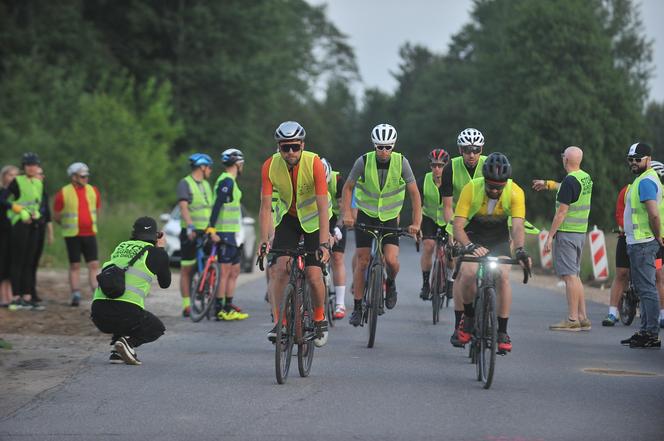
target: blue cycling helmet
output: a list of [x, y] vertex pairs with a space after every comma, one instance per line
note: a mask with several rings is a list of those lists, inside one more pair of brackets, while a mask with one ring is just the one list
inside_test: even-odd
[[243, 154], [239, 149], [233, 148], [229, 148], [222, 153], [221, 156], [222, 163], [226, 166], [230, 166], [237, 163], [244, 162], [244, 158]]
[[206, 154], [202, 153], [196, 153], [189, 156], [190, 167], [194, 168], [207, 165], [208, 166], [212, 166], [213, 162], [210, 156]]

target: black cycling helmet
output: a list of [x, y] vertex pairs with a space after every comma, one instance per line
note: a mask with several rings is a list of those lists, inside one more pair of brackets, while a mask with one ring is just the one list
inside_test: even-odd
[[486, 180], [501, 183], [506, 182], [511, 176], [511, 166], [508, 159], [503, 153], [496, 152], [489, 155], [485, 161], [482, 170], [483, 176]]
[[22, 157], [21, 162], [22, 166], [29, 165], [36, 165], [40, 164], [40, 160], [37, 154], [32, 152], [27, 152], [22, 155]]

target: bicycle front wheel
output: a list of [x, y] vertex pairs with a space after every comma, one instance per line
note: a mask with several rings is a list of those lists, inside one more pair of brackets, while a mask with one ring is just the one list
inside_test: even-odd
[[297, 302], [295, 303], [302, 306], [297, 308], [296, 313], [301, 314], [301, 319], [296, 321], [303, 328], [301, 334], [302, 338], [298, 340], [298, 351], [297, 355], [298, 361], [298, 369], [301, 377], [307, 377], [310, 373], [311, 367], [313, 360], [315, 346], [313, 342], [314, 335], [313, 316], [313, 311], [310, 288], [307, 286], [302, 294], [302, 290], [296, 294]]
[[636, 306], [635, 302], [636, 296], [631, 286], [627, 291], [623, 292], [619, 300], [618, 309], [620, 317], [620, 321], [626, 326], [630, 326], [636, 314]]
[[484, 301], [482, 307], [482, 312], [480, 320], [479, 339], [479, 372], [485, 389], [489, 389], [492, 383], [495, 367], [497, 348], [497, 327], [496, 304], [496, 294], [494, 288], [489, 287], [485, 289]]
[[375, 341], [378, 313], [379, 308], [382, 306], [383, 294], [383, 268], [380, 264], [373, 266], [370, 273], [369, 283], [365, 289], [367, 290], [367, 308], [368, 338], [368, 343], [367, 347], [373, 348]]
[[211, 264], [204, 273], [196, 272], [192, 277], [190, 288], [190, 317], [193, 322], [198, 322], [208, 315], [215, 301], [217, 289], [219, 284], [221, 269], [219, 263], [216, 262]]
[[277, 324], [277, 328], [275, 344], [275, 367], [276, 377], [278, 384], [284, 384], [287, 378], [291, 361], [294, 336], [294, 303], [294, 298], [295, 288], [292, 284], [288, 284], [285, 290]]
[[433, 265], [431, 275], [430, 292], [432, 303], [432, 320], [434, 325], [439, 322], [439, 317], [441, 305], [441, 288], [442, 290], [441, 281], [441, 262], [436, 258]]

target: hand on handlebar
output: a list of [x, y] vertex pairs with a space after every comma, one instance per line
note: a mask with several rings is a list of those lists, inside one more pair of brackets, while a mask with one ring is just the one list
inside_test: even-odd
[[412, 224], [408, 226], [408, 233], [416, 237], [420, 231], [420, 225], [416, 224]]
[[330, 249], [321, 245], [316, 252], [316, 256], [319, 261], [324, 264], [327, 264], [330, 258]]

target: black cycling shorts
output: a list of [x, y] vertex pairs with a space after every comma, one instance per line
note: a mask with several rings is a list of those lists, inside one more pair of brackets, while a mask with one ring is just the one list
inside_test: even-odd
[[231, 232], [220, 232], [217, 233], [224, 242], [230, 245], [223, 245], [219, 244], [217, 254], [219, 262], [223, 264], [230, 264], [235, 265], [240, 263], [242, 250], [241, 248], [236, 246], [236, 242], [235, 233]]
[[182, 228], [179, 236], [180, 242], [180, 246], [181, 266], [187, 266], [194, 265], [196, 258], [196, 237], [201, 237], [205, 234], [203, 230], [195, 230], [195, 236], [193, 240], [190, 240], [187, 234], [187, 228]]
[[[399, 227], [397, 218], [383, 222], [381, 222], [378, 218], [374, 218], [369, 216], [361, 210], [358, 210], [357, 223], [363, 223], [370, 226]], [[366, 232], [355, 228], [355, 234], [356, 248], [371, 248], [373, 236]], [[388, 244], [399, 246], [399, 236], [391, 235], [384, 238], [382, 242], [384, 246]]]
[[[627, 248], [626, 239], [625, 235], [620, 234], [618, 238], [616, 245], [616, 249], [615, 266], [618, 268], [630, 268], [630, 261], [627, 252]], [[656, 257], [656, 269], [660, 269], [662, 267], [662, 263], [664, 256], [664, 249], [660, 247]]]
[[[340, 228], [342, 235], [342, 239], [334, 244], [332, 247], [332, 252], [337, 252], [344, 253], [346, 245], [346, 237], [347, 231], [345, 225], [338, 228]], [[334, 230], [337, 225], [337, 218], [334, 214], [330, 220], [330, 234], [334, 237]]]
[[66, 248], [67, 248], [68, 259], [70, 263], [80, 263], [81, 259], [81, 254], [83, 254], [86, 263], [98, 260], [98, 250], [96, 236], [76, 236], [72, 237], [65, 237]]
[[[301, 237], [304, 236], [304, 245], [306, 252], [314, 253], [319, 247], [319, 234], [318, 230], [311, 233], [306, 233], [302, 228], [299, 219], [289, 214], [285, 214], [279, 224], [275, 229], [275, 234], [272, 245], [274, 249], [296, 250], [298, 246]], [[315, 257], [312, 253], [305, 257], [305, 266], [318, 266], [322, 268], [323, 266]], [[277, 256], [284, 255], [277, 252], [273, 253]]]
[[436, 222], [432, 219], [424, 215], [422, 218], [421, 231], [423, 237], [428, 238], [436, 236], [436, 233], [439, 228], [444, 231], [445, 226], [438, 226]]

